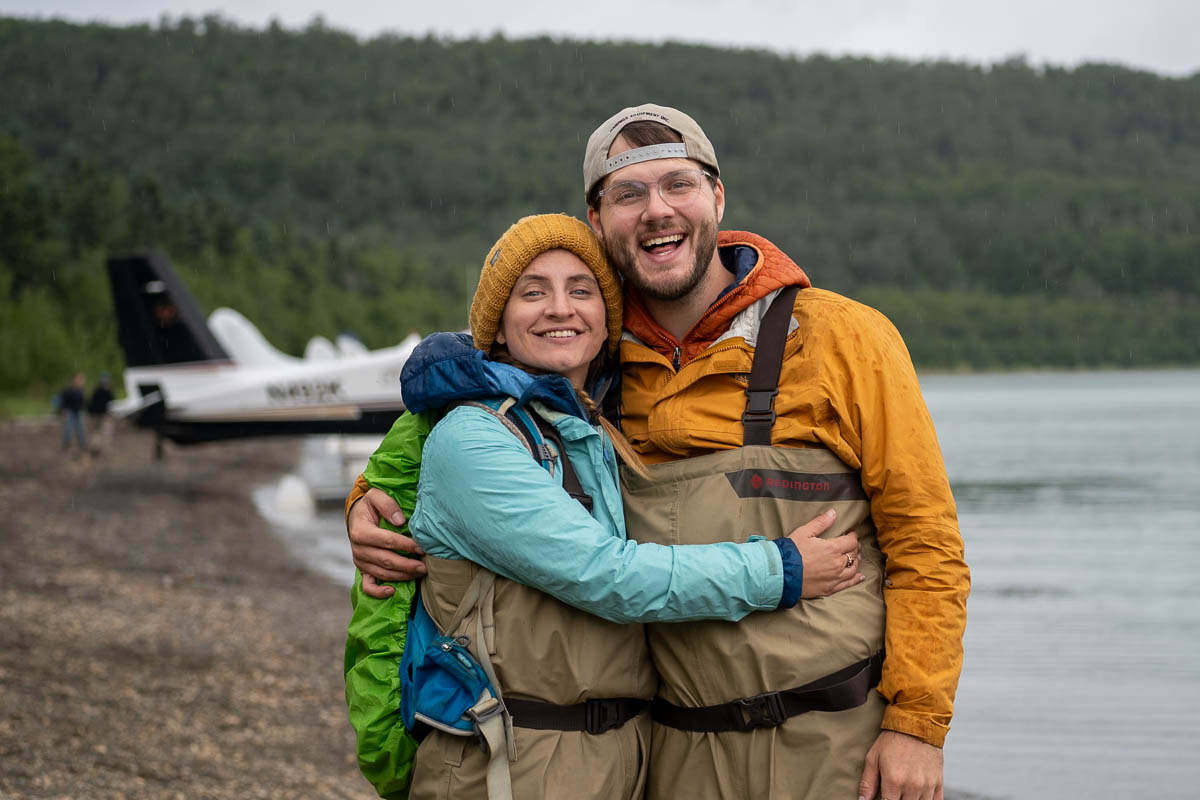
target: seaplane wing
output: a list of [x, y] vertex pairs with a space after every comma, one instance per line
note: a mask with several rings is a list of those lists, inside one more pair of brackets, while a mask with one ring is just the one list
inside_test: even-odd
[[219, 308], [206, 320], [191, 294], [163, 254], [152, 252], [109, 258], [107, 266], [118, 323], [118, 337], [128, 364], [124, 374], [126, 397], [113, 405], [113, 412], [180, 444], [259, 435], [322, 433], [385, 433], [403, 409], [399, 378], [401, 368], [421, 338], [415, 333], [394, 347], [370, 352], [352, 337], [338, 336], [336, 345], [319, 336], [310, 341], [304, 359], [286, 355], [273, 348], [250, 321], [233, 309]]

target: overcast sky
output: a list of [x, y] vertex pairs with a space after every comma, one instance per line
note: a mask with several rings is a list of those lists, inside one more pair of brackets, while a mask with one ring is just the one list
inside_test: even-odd
[[262, 27], [273, 18], [290, 28], [301, 27], [320, 14], [327, 24], [368, 38], [385, 31], [421, 35], [429, 32], [452, 38], [487, 36], [499, 31], [511, 38], [543, 34], [566, 38], [652, 41], [675, 40], [767, 49], [794, 54], [897, 56], [909, 59], [942, 58], [985, 64], [1022, 54], [1032, 63], [1072, 66], [1085, 61], [1105, 61], [1181, 77], [1200, 71], [1200, 0], [994, 0], [986, 3], [963, 0], [827, 0], [743, 0], [741, 10], [728, 0], [610, 0], [594, 4], [529, 0], [507, 6], [497, 2], [457, 0], [410, 2], [349, 0], [119, 0], [0, 0], [0, 15], [106, 21], [119, 24], [158, 21], [160, 17], [199, 16], [213, 12], [247, 26]]

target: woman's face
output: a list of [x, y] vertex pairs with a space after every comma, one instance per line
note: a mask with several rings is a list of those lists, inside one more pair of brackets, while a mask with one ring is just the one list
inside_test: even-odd
[[582, 388], [590, 364], [607, 341], [606, 311], [597, 281], [584, 262], [569, 250], [557, 249], [542, 253], [533, 259], [515, 283], [503, 312], [496, 338], [497, 343], [506, 345], [513, 358], [527, 366], [564, 375], [576, 388]]

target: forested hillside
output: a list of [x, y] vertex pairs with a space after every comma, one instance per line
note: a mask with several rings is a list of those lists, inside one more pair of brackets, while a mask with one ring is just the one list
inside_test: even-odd
[[1200, 75], [1178, 80], [1106, 65], [1054, 70], [1015, 61], [989, 66], [784, 56], [697, 46], [588, 43], [547, 39], [464, 41], [386, 37], [363, 41], [315, 23], [302, 31], [241, 29], [215, 17], [125, 28], [0, 18], [0, 392], [56, 382], [73, 367], [120, 367], [102, 264], [107, 252], [154, 245], [168, 251], [207, 308], [230, 304], [257, 321], [270, 340], [296, 353], [310, 334], [352, 329], [372, 347], [393, 343], [410, 330], [461, 326], [483, 250], [521, 214], [552, 209], [583, 215], [580, 162], [589, 131], [619, 107], [649, 100], [684, 108], [701, 122], [717, 147], [727, 193], [726, 227], [751, 229], [774, 240], [806, 269], [816, 284], [864, 298], [893, 316], [922, 367], [1115, 366], [1200, 363]]

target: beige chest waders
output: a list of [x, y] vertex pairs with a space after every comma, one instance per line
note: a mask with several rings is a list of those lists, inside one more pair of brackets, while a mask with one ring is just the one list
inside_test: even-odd
[[782, 290], [764, 319], [757, 343], [744, 416], [744, 447], [649, 467], [651, 480], [623, 471], [627, 531], [632, 539], [670, 545], [749, 540], [753, 535], [777, 539], [831, 506], [839, 515], [826, 537], [856, 530], [862, 547], [861, 566], [865, 582], [826, 598], [803, 600], [792, 610], [754, 613], [737, 623], [714, 621], [647, 625], [651, 653], [660, 676], [651, 758], [649, 800], [724, 798], [806, 798], [813, 800], [855, 798], [865, 754], [878, 734], [885, 702], [876, 693], [884, 632], [883, 563], [859, 474], [823, 448], [770, 447], [774, 395], [796, 290]]
[[[481, 725], [491, 755], [482, 752], [475, 737], [456, 736], [435, 729], [420, 743], [415, 760], [410, 800], [497, 800], [506, 796], [496, 788], [511, 784], [511, 797], [519, 800], [574, 798], [597, 800], [640, 800], [645, 789], [650, 728], [646, 707], [657, 686], [642, 626], [612, 623], [569, 606], [547, 594], [500, 577], [473, 562], [425, 556], [428, 575], [423, 579], [420, 598], [440, 630], [469, 638], [469, 648], [496, 686], [504, 722], [500, 738]], [[564, 490], [586, 505], [590, 503], [569, 466], [561, 440], [533, 414], [541, 435], [554, 443], [564, 469]], [[520, 430], [511, 429], [533, 451], [535, 447]]]

